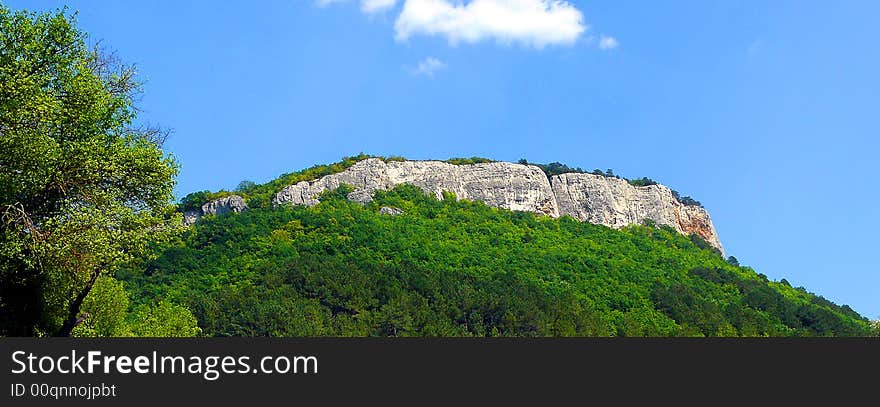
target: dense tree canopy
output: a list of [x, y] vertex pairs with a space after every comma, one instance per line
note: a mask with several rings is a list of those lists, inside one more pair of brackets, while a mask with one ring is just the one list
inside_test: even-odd
[[[563, 218], [557, 220], [526, 213], [495, 209], [478, 202], [458, 201], [449, 193], [443, 201], [427, 196], [415, 186], [402, 185], [389, 192], [378, 192], [374, 202], [364, 205], [347, 201], [345, 188], [325, 194], [318, 206], [255, 209], [239, 214], [205, 218], [179, 240], [157, 248], [158, 257], [145, 265], [146, 273], [136, 268], [122, 274], [139, 302], [165, 298], [190, 306], [205, 334], [216, 336], [305, 336], [326, 335], [359, 336], [553, 336], [589, 335], [663, 336], [674, 335], [705, 336], [871, 335], [869, 322], [845, 306], [840, 307], [803, 290], [772, 281], [748, 268], [732, 265], [716, 253], [667, 227], [635, 226], [619, 230]], [[383, 205], [401, 209], [403, 214], [391, 216], [378, 213]]]
[[14, 12], [0, 5], [0, 217], [0, 335], [68, 335], [86, 320], [92, 332], [113, 333], [126, 310], [125, 292], [111, 277], [120, 265], [143, 253], [149, 242], [173, 232], [176, 221], [169, 211], [177, 165], [160, 147], [161, 133], [149, 128], [136, 126], [134, 101], [140, 89], [133, 67], [121, 64], [110, 54], [88, 46], [85, 34], [76, 29], [73, 18], [64, 11], [48, 13]]

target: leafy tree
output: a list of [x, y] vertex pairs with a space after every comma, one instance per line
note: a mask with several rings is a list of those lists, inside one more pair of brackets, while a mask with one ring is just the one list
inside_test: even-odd
[[[289, 185], [304, 181], [311, 181], [324, 176], [341, 172], [360, 161], [374, 157], [361, 153], [355, 156], [345, 157], [339, 162], [327, 165], [316, 165], [301, 171], [284, 174], [278, 178], [263, 184], [257, 184], [248, 190], [246, 196], [248, 204], [251, 208], [258, 208], [269, 207], [275, 193], [281, 189]], [[198, 206], [209, 200], [218, 198], [231, 194], [226, 191], [222, 191], [215, 193], [208, 193]]]
[[693, 244], [702, 249], [706, 250], [710, 250], [714, 252], [719, 256], [721, 256], [721, 251], [710, 244], [704, 239], [695, 233], [690, 233], [689, 237]]
[[548, 164], [530, 163], [525, 159], [521, 159], [517, 162], [520, 164], [527, 165], [533, 165], [541, 168], [548, 178], [553, 177], [551, 176], [567, 173], [582, 173], [586, 172], [581, 168], [577, 167], [570, 167], [562, 163], [558, 162], [553, 162]]
[[490, 163], [495, 161], [487, 158], [479, 157], [475, 157], [465, 158], [451, 158], [445, 161], [448, 163], [458, 165], [467, 165], [485, 163]]
[[200, 207], [211, 199], [213, 195], [210, 191], [204, 190], [191, 193], [182, 198], [178, 205], [179, 211], [184, 211], [196, 209]]
[[672, 189], [672, 194], [674, 198], [684, 205], [691, 206], [697, 206], [702, 207], [702, 204], [698, 201], [689, 196], [682, 197], [678, 191]]
[[194, 316], [186, 307], [175, 305], [166, 301], [161, 301], [155, 307], [142, 306], [137, 309], [129, 324], [130, 335], [141, 337], [191, 337], [200, 335], [201, 331]]
[[252, 181], [248, 180], [242, 180], [238, 185], [235, 190], [237, 192], [247, 192], [251, 190], [256, 187], [256, 183]]
[[[0, 335], [70, 335], [77, 325], [92, 318], [91, 329], [110, 333], [112, 316], [86, 315], [81, 311], [87, 304], [94, 313], [104, 312], [98, 304], [85, 301], [96, 286], [103, 295], [119, 291], [109, 280], [102, 280], [122, 264], [145, 251], [149, 242], [172, 232], [179, 220], [170, 215], [173, 185], [178, 165], [160, 149], [164, 132], [135, 125], [136, 113], [133, 103], [141, 89], [132, 66], [123, 65], [110, 54], [86, 45], [86, 35], [75, 27], [74, 17], [63, 11], [44, 13], [14, 12], [0, 4], [0, 216]], [[114, 303], [112, 313], [118, 312], [119, 303]]]
[[129, 305], [129, 299], [121, 282], [108, 276], [100, 276], [83, 302], [80, 315], [83, 321], [75, 327], [72, 334], [76, 336], [123, 336], [127, 333], [125, 322]]
[[87, 337], [124, 337], [129, 336], [152, 337], [183, 337], [198, 336], [201, 332], [194, 317], [188, 308], [175, 305], [166, 301], [162, 301], [155, 305], [140, 305], [131, 313], [128, 295], [121, 282], [111, 277], [101, 276], [83, 302], [80, 317], [83, 321], [73, 329], [72, 336]]
[[629, 183], [634, 186], [647, 186], [659, 184], [657, 182], [647, 177], [643, 177], [639, 179], [628, 180]]
[[736, 266], [740, 266], [740, 264], [737, 258], [731, 255], [727, 258], [727, 262], [731, 265]]

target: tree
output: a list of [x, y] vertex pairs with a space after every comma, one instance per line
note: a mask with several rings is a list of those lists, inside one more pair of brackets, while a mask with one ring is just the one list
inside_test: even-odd
[[71, 334], [75, 336], [126, 336], [125, 321], [129, 304], [129, 299], [121, 281], [105, 276], [97, 280], [81, 306], [81, 318], [87, 316], [81, 324], [77, 325]]
[[256, 187], [256, 183], [252, 181], [248, 180], [242, 180], [238, 185], [235, 190], [237, 192], [246, 192]]
[[181, 211], [191, 210], [199, 208], [209, 200], [210, 200], [212, 193], [206, 190], [191, 193], [182, 198], [178, 206]]
[[[76, 28], [74, 16], [63, 10], [45, 13], [14, 12], [0, 4], [0, 216], [0, 335], [70, 335], [74, 328], [88, 318], [96, 319], [96, 327], [107, 325], [98, 316], [81, 313], [85, 299], [102, 278], [110, 278], [118, 267], [146, 250], [149, 241], [174, 233], [179, 220], [173, 213], [172, 190], [177, 169], [174, 159], [160, 149], [166, 132], [136, 125], [135, 101], [141, 89], [133, 67], [120, 63], [111, 53], [86, 44], [87, 35]], [[99, 286], [113, 287], [109, 281]]]
[[659, 184], [657, 182], [647, 177], [643, 177], [639, 179], [628, 180], [629, 183], [634, 186], [647, 186]]
[[163, 301], [152, 307], [141, 307], [134, 313], [134, 317], [132, 322], [128, 328], [133, 336], [146, 337], [191, 337], [201, 335], [201, 330], [197, 325], [195, 318], [187, 308]]

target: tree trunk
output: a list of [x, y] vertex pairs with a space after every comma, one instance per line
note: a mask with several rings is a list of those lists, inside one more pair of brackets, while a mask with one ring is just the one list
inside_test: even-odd
[[85, 318], [80, 318], [79, 315], [82, 304], [94, 285], [101, 272], [97, 271], [92, 274], [92, 275], [85, 288], [77, 295], [75, 299], [71, 302], [67, 319], [64, 322], [62, 326], [56, 335], [60, 337], [69, 337], [76, 326], [85, 320]]

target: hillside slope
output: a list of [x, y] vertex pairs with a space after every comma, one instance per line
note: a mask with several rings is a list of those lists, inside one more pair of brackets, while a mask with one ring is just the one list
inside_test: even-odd
[[563, 217], [559, 219], [489, 207], [483, 203], [453, 199], [438, 200], [413, 185], [400, 185], [389, 191], [376, 190], [372, 201], [362, 204], [345, 199], [353, 190], [346, 185], [322, 193], [319, 204], [308, 206], [256, 207], [238, 214], [205, 217], [176, 242], [156, 248], [157, 258], [144, 264], [145, 273], [134, 269], [119, 273], [136, 303], [167, 299], [191, 308], [205, 334], [215, 336], [365, 336], [369, 335], [418, 336], [858, 336], [872, 334], [870, 323], [857, 313], [783, 282], [774, 282], [748, 268], [729, 264], [703, 240], [686, 237], [668, 226], [636, 225], [615, 229]]

